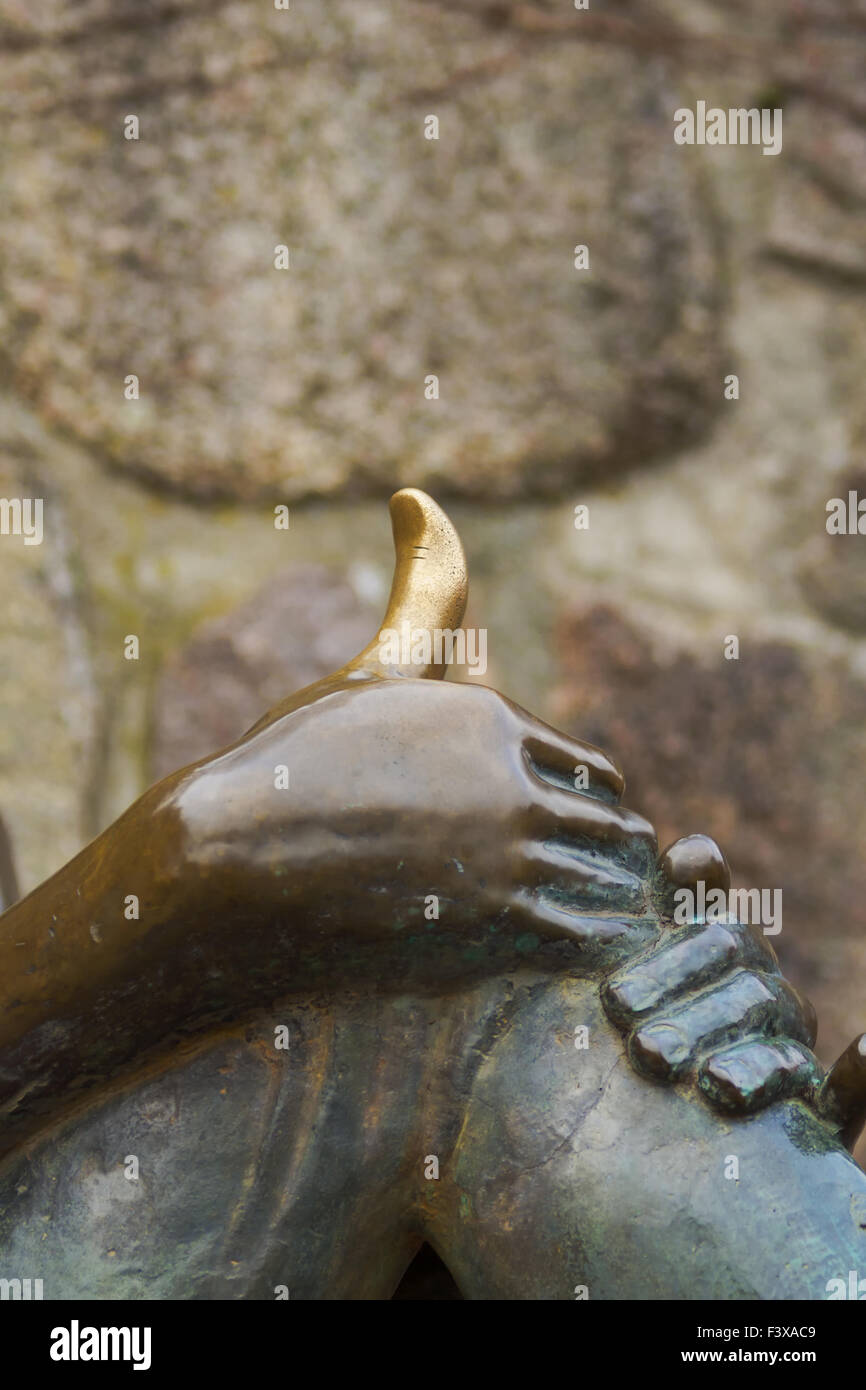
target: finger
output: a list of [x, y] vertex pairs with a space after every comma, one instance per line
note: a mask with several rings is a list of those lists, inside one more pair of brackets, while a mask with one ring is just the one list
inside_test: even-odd
[[788, 1039], [776, 1038], [769, 1040], [746, 1040], [715, 1054], [700, 1066], [698, 1077], [699, 1086], [712, 1101], [722, 1109], [743, 1113], [752, 1113], [777, 1100], [800, 1096], [811, 1099], [821, 1078], [821, 1070], [812, 1052], [800, 1043]]
[[571, 941], [587, 951], [586, 963], [589, 970], [594, 967], [593, 948], [600, 947], [603, 953], [599, 960], [609, 961], [609, 948], [618, 944], [629, 950], [639, 949], [655, 935], [656, 928], [653, 922], [624, 914], [595, 914], [571, 910], [539, 890], [522, 889], [513, 895], [510, 912], [518, 919], [527, 932], [535, 933], [541, 941]]
[[534, 833], [539, 840], [569, 838], [579, 843], [586, 842], [594, 849], [600, 844], [608, 846], [612, 852], [622, 855], [624, 863], [648, 876], [655, 868], [657, 849], [656, 835], [650, 823], [637, 813], [587, 797], [582, 797], [549, 785], [539, 787], [531, 812]]
[[622, 773], [613, 760], [598, 748], [571, 739], [530, 716], [526, 716], [531, 722], [530, 732], [524, 737], [523, 746], [531, 768], [535, 775], [548, 782], [555, 781], [571, 790], [582, 791], [617, 803], [623, 795], [625, 783]]
[[694, 1064], [699, 1056], [732, 1044], [750, 1033], [768, 1036], [788, 1036], [809, 1046], [814, 1037], [804, 999], [782, 977], [740, 970], [732, 978], [706, 990], [682, 1006], [641, 1026], [627, 1042], [629, 1054], [637, 1069], [662, 1079], [673, 1080]]
[[866, 1120], [866, 1034], [860, 1034], [853, 1041], [831, 1068], [822, 1085], [817, 1104], [818, 1111], [838, 1128], [841, 1141], [852, 1151]]
[[623, 912], [638, 912], [644, 910], [646, 894], [645, 880], [616, 862], [612, 857], [581, 851], [573, 846], [554, 842], [534, 843], [527, 847], [521, 859], [521, 875], [526, 886], [559, 890], [565, 900], [562, 906], [580, 909], [597, 908]]
[[612, 975], [602, 987], [602, 1000], [609, 1015], [621, 1028], [632, 1027], [644, 1016], [668, 1004], [679, 995], [702, 988], [738, 966], [772, 972], [776, 964], [775, 955], [765, 941], [742, 924], [712, 921], [666, 935], [658, 948]]
[[453, 524], [433, 499], [419, 489], [405, 488], [392, 495], [390, 505], [395, 551], [395, 570], [387, 610], [378, 634], [339, 674], [362, 672], [383, 677], [443, 678], [449, 655], [446, 639], [440, 637], [437, 649], [436, 634], [457, 633], [463, 618], [468, 590], [467, 569], [463, 548]]
[[706, 894], [719, 889], [727, 896], [731, 879], [730, 868], [724, 855], [714, 840], [703, 834], [685, 836], [670, 845], [659, 855], [660, 889], [660, 910], [664, 916], [673, 917], [676, 909], [684, 900], [677, 895], [684, 889], [694, 893], [698, 884], [703, 883]]

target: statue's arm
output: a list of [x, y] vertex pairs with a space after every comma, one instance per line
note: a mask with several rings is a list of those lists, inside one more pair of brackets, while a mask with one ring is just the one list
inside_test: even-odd
[[[426, 1231], [467, 1297], [517, 1299], [826, 1299], [851, 1270], [866, 1271], [866, 1175], [852, 1160], [832, 1126], [801, 1101], [778, 1101], [751, 1118], [734, 1118], [705, 1103], [690, 1085], [646, 1080], [627, 1063], [618, 1031], [605, 1015], [594, 985], [563, 978], [526, 992], [522, 1006], [477, 1075], [456, 1149], [442, 1169], [436, 1217]], [[589, 1047], [575, 1048], [575, 1027], [589, 1028]]]
[[[445, 667], [385, 664], [377, 639], [341, 671], [283, 702], [232, 746], [159, 782], [71, 862], [0, 918], [0, 1153], [24, 1135], [75, 1088], [93, 1085], [172, 1036], [239, 1018], [285, 994], [386, 980], [389, 988], [428, 988], [499, 970], [515, 952], [573, 944], [590, 951], [612, 939], [651, 941], [656, 931], [646, 892], [658, 851], [651, 825], [618, 805], [622, 775], [602, 752], [553, 731], [487, 688], [441, 682]], [[384, 627], [459, 625], [465, 596], [465, 567], [454, 529], [431, 500], [409, 490], [391, 503], [398, 563]]]

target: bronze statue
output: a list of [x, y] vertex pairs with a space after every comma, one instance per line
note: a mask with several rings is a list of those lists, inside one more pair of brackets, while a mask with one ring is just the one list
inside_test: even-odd
[[408, 488], [391, 499], [397, 566], [382, 634], [342, 670], [279, 704], [233, 745], [160, 781], [68, 865], [0, 917], [0, 1274], [43, 1278], [46, 1298], [389, 1298], [422, 1240], [438, 1250], [466, 1298], [825, 1298], [830, 1281], [866, 1264], [866, 1176], [847, 1154], [866, 1115], [866, 1049], [858, 1038], [826, 1077], [811, 1052], [816, 1026], [810, 1006], [782, 978], [773, 950], [759, 931], [729, 920], [673, 925], [672, 894], [683, 885], [728, 886], [728, 865], [712, 840], [692, 835], [659, 854], [651, 825], [619, 805], [624, 779], [608, 756], [551, 729], [488, 688], [442, 682], [445, 665], [385, 658], [384, 632], [458, 628], [466, 601], [466, 562], [453, 526], [428, 496]]

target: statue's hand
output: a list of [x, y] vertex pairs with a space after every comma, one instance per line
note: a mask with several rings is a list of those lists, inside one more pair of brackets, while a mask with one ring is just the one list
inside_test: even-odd
[[[248, 904], [289, 915], [298, 932], [385, 936], [410, 925], [486, 926], [547, 938], [617, 935], [612, 917], [644, 917], [656, 854], [655, 832], [642, 818], [617, 806], [624, 782], [615, 764], [600, 751], [554, 731], [491, 690], [470, 684], [441, 684], [445, 664], [389, 664], [381, 634], [344, 669], [282, 702], [231, 748], [167, 780], [159, 791], [158, 813], [179, 856], [175, 875], [185, 883], [195, 911], [206, 901], [221, 915]], [[393, 589], [382, 631], [457, 631], [466, 600], [465, 560], [452, 524], [425, 495], [407, 489], [391, 499], [397, 561]]]
[[[162, 779], [57, 874], [4, 914], [0, 936], [0, 1070], [6, 1057], [9, 1075], [0, 1092], [25, 1096], [37, 1070], [46, 1089], [87, 1064], [105, 1067], [200, 1017], [219, 1018], [332, 974], [346, 941], [398, 941], [394, 931], [417, 924], [434, 943], [452, 931], [499, 929], [499, 940], [532, 948], [532, 938], [617, 938], [631, 930], [616, 914], [642, 915], [656, 841], [647, 822], [616, 807], [623, 779], [604, 754], [554, 733], [488, 689], [439, 685], [445, 666], [434, 646], [427, 664], [391, 664], [380, 636], [336, 674], [286, 699], [229, 749]], [[406, 489], [391, 500], [397, 563], [384, 629], [456, 633], [466, 604], [466, 567], [460, 542], [448, 519], [426, 495]], [[577, 768], [589, 778], [584, 791], [573, 790]]]
[[[836, 1126], [844, 1140], [859, 1131], [864, 1115], [866, 1056], [858, 1038], [827, 1076], [812, 1051], [818, 1025], [812, 1004], [783, 978], [775, 952], [758, 925], [707, 914], [710, 919], [683, 926], [665, 925], [658, 941], [607, 978], [601, 996], [607, 1014], [626, 1035], [627, 1054], [638, 1071], [661, 1081], [694, 1080], [717, 1107], [736, 1113], [752, 1113], [781, 1098], [799, 1098], [814, 1104], [820, 1114]], [[697, 835], [675, 842], [660, 857], [656, 896], [660, 917], [669, 921], [674, 890], [703, 883], [706, 893], [730, 887], [730, 870], [719, 848], [709, 837]]]
[[[178, 818], [187, 875], [195, 893], [212, 894], [214, 903], [243, 901], [289, 910], [301, 929], [393, 936], [394, 928], [424, 924], [425, 902], [432, 897], [442, 925], [485, 923], [551, 938], [585, 935], [584, 914], [643, 916], [656, 853], [655, 834], [646, 820], [615, 805], [623, 782], [615, 766], [597, 750], [565, 738], [487, 688], [412, 679], [376, 679], [347, 682], [266, 725], [221, 756], [198, 766], [170, 795], [170, 809]], [[570, 790], [577, 767], [588, 768], [588, 792]]]

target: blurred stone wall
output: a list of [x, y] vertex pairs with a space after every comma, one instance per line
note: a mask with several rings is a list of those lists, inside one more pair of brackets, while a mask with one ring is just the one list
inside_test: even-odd
[[[489, 682], [550, 720], [610, 748], [626, 769], [629, 803], [652, 817], [664, 839], [703, 829], [728, 849], [739, 884], [783, 888], [782, 964], [816, 999], [826, 1060], [866, 1025], [865, 538], [826, 534], [826, 500], [866, 486], [866, 93], [862, 90], [866, 5], [838, 0], [596, 2], [584, 13], [556, 0], [495, 4], [472, 0], [294, 0], [286, 12], [255, 3], [0, 0], [0, 377], [0, 495], [45, 498], [45, 543], [0, 537], [0, 806], [13, 832], [25, 889], [58, 867], [161, 772], [236, 737], [278, 695], [331, 669], [372, 631], [391, 573], [386, 496], [400, 484], [423, 485], [448, 505], [465, 541], [473, 584], [469, 622], [489, 629]], [[783, 148], [675, 146], [673, 110], [696, 104], [782, 108]], [[291, 503], [290, 530], [273, 529], [274, 503]], [[140, 637], [140, 661], [123, 660], [124, 636]], [[140, 118], [139, 140], [123, 138], [128, 114]], [[574, 268], [574, 246], [588, 246], [589, 269]], [[589, 506], [588, 529], [573, 526], [576, 505]], [[124, 397], [128, 375], [139, 377], [139, 400]], [[739, 660], [724, 658], [728, 636], [739, 637]], [[285, 244], [290, 268], [275, 269], [275, 247]], [[428, 116], [439, 119], [439, 140], [424, 139]], [[739, 398], [724, 398], [728, 375], [739, 377]]]

